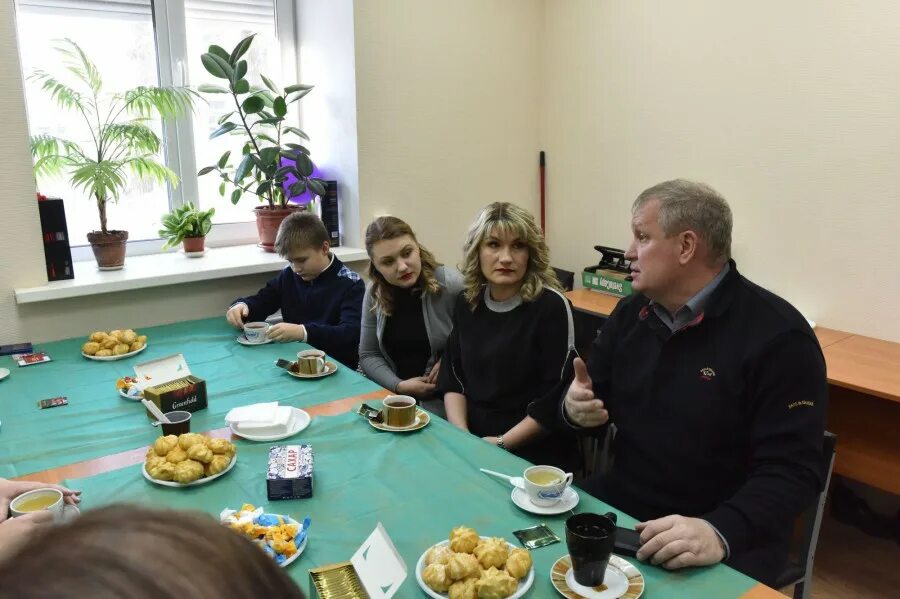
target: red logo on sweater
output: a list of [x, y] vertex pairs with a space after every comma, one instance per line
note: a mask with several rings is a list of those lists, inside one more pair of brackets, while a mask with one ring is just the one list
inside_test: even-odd
[[716, 376], [715, 370], [710, 367], [705, 367], [700, 370], [700, 378], [705, 381], [709, 381]]

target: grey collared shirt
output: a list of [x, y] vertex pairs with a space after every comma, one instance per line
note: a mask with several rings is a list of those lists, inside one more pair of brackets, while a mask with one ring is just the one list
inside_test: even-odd
[[683, 328], [694, 320], [704, 309], [709, 299], [715, 290], [730, 270], [730, 264], [726, 263], [719, 273], [705, 286], [672, 315], [661, 305], [655, 302], [650, 304], [654, 312], [659, 318], [673, 333]]

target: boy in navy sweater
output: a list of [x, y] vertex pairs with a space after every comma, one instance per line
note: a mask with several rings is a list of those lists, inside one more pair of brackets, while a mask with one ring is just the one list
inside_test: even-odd
[[255, 295], [237, 299], [226, 313], [226, 320], [238, 329], [246, 322], [261, 321], [281, 308], [283, 322], [270, 327], [267, 337], [278, 342], [302, 341], [315, 346], [351, 368], [357, 367], [362, 303], [365, 287], [359, 275], [347, 267], [331, 253], [328, 234], [320, 218], [311, 213], [299, 212], [286, 217], [280, 226], [275, 243], [276, 252], [291, 263]]

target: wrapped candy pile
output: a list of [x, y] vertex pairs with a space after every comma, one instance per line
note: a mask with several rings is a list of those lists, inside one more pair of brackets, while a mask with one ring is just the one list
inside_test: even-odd
[[245, 536], [257, 544], [280, 565], [296, 554], [306, 539], [310, 523], [310, 517], [305, 517], [302, 523], [291, 521], [280, 515], [264, 513], [262, 508], [256, 508], [250, 504], [244, 504], [239, 511], [226, 508], [220, 513], [220, 522], [228, 526], [233, 530]]

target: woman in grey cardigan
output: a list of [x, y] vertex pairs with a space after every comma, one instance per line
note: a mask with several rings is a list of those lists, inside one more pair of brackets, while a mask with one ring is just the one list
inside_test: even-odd
[[378, 218], [367, 227], [365, 242], [370, 261], [369, 272], [371, 282], [366, 290], [363, 305], [359, 354], [361, 371], [368, 377], [394, 393], [413, 396], [421, 401], [433, 399], [443, 351], [450, 332], [456, 297], [463, 288], [462, 278], [458, 271], [438, 264], [433, 254], [419, 244], [410, 226], [396, 217], [387, 216]]

